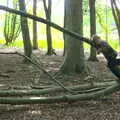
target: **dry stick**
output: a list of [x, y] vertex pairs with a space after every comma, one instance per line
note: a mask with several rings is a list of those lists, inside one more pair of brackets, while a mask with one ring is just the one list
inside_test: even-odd
[[[74, 91], [69, 89], [70, 87], [69, 88], [63, 87], [65, 86], [58, 81], [46, 71], [42, 68], [38, 65], [40, 64], [35, 63], [32, 59], [20, 53], [16, 52], [0, 52], [0, 54], [16, 54], [20, 56], [24, 57], [28, 60], [34, 65], [36, 66], [45, 73], [56, 83], [62, 88], [64, 89], [62, 90], [64, 90], [75, 95], [76, 94], [84, 94], [82, 93], [86, 94], [85, 93], [95, 92], [96, 90], [96, 92], [102, 90], [106, 88], [105, 86], [99, 88], [95, 88], [83, 91]], [[4, 97], [4, 93], [8, 95], [8, 92], [6, 92], [6, 93], [4, 91], [3, 95]], [[18, 95], [19, 95], [20, 91], [19, 93], [15, 93]], [[43, 94], [45, 94], [44, 91]], [[39, 94], [38, 92], [37, 94]], [[93, 85], [94, 87], [94, 84]]]
[[0, 52], [0, 54], [16, 54], [20, 56], [24, 57], [28, 60], [34, 65], [41, 70], [46, 74], [56, 83], [62, 88], [66, 91], [68, 91], [68, 92], [73, 94], [77, 94], [80, 93], [78, 94], [83, 93], [87, 93], [100, 90], [104, 89], [107, 87], [95, 88], [89, 90], [81, 91], [74, 91], [67, 88], [61, 83], [54, 78], [51, 74], [41, 67], [40, 67], [39, 63], [35, 63], [32, 59], [20, 53], [16, 52]]
[[51, 78], [51, 80], [58, 84], [58, 85], [66, 91], [73, 94], [77, 94], [80, 93], [78, 94], [83, 93], [87, 93], [100, 90], [104, 89], [107, 87], [97, 88], [96, 88], [84, 91], [74, 91], [67, 88], [60, 82], [55, 79], [56, 78], [51, 75], [51, 74], [41, 67], [40, 67], [39, 63], [34, 62], [32, 59], [20, 53], [16, 52], [14, 52], [20, 56], [24, 57], [28, 60], [39, 69], [41, 70]]
[[20, 53], [16, 52], [11, 54], [16, 54], [25, 58], [39, 69], [41, 70], [51, 78], [51, 80], [58, 84], [58, 85], [66, 91], [72, 94], [75, 94], [79, 92], [75, 91], [74, 91], [67, 88], [60, 82], [55, 79], [51, 74], [41, 67], [40, 66], [39, 64], [35, 62], [30, 58]]
[[58, 81], [49, 73], [44, 69], [41, 67], [40, 66], [38, 63], [36, 63], [30, 58], [18, 52], [1, 52], [0, 54], [16, 54], [25, 58], [39, 69], [41, 70], [46, 74], [56, 83], [60, 86], [67, 91], [71, 93], [72, 91], [66, 88], [66, 86], [65, 88], [63, 84]]

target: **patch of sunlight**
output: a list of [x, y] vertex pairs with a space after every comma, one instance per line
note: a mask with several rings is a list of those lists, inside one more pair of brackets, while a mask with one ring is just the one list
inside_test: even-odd
[[[54, 49], [63, 49], [64, 47], [64, 42], [62, 38], [63, 37], [59, 38], [56, 34], [56, 36], [54, 36], [52, 41], [52, 45]], [[0, 41], [1, 47], [9, 47], [7, 48], [12, 47], [22, 48], [23, 46], [23, 41], [21, 40], [17, 40], [13, 42], [7, 46], [3, 45], [5, 44], [5, 40], [1, 39]], [[110, 40], [108, 41], [111, 46], [118, 51], [120, 51], [120, 45], [118, 40], [118, 42], [115, 40]], [[42, 40], [38, 40], [38, 47], [42, 49], [47, 49], [47, 40], [43, 39]], [[91, 46], [86, 43], [84, 43], [84, 47], [85, 49], [90, 48], [90, 47]]]
[[5, 85], [4, 84], [0, 84], [0, 87], [4, 87]]
[[48, 97], [30, 97], [31, 100], [35, 100], [35, 99], [39, 100], [40, 99], [46, 99]]
[[28, 113], [34, 115], [42, 115], [42, 111], [40, 110], [29, 110]]

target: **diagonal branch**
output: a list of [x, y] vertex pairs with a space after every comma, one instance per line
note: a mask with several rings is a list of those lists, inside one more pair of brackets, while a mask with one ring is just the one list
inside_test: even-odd
[[85, 42], [95, 47], [97, 46], [94, 46], [94, 43], [93, 45], [92, 41], [89, 40], [89, 39], [82, 36], [77, 33], [73, 32], [63, 28], [64, 27], [61, 27], [58, 25], [54, 23], [49, 21], [50, 20], [46, 20], [40, 17], [35, 16], [27, 13], [22, 12], [24, 11], [17, 10], [7, 7], [0, 5], [0, 9], [6, 11], [17, 14], [17, 15], [21, 15], [21, 16], [30, 18], [31, 19], [35, 20], [39, 22], [41, 22], [45, 24], [47, 24], [52, 27], [60, 31], [70, 35], [75, 38], [84, 42]]

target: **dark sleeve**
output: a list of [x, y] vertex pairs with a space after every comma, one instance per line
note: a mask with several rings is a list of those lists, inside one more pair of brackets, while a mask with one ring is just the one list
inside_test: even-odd
[[108, 61], [108, 66], [113, 66], [120, 65], [120, 59], [113, 59], [115, 60]]
[[101, 48], [103, 48], [103, 53], [106, 58], [108, 61], [115, 60], [117, 56], [117, 51], [116, 51], [105, 41], [104, 40], [101, 44]]

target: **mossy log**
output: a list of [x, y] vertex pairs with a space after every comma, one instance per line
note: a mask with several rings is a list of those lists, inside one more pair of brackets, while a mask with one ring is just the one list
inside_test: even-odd
[[[15, 96], [23, 96], [27, 95], [25, 96], [32, 95], [38, 96], [41, 95], [48, 94], [56, 92], [66, 92], [65, 89], [64, 89], [60, 87], [55, 87], [53, 88], [39, 89], [35, 90], [37, 89], [27, 90], [0, 90], [0, 97], [4, 97]], [[85, 91], [90, 92], [88, 91], [93, 91], [95, 90], [96, 92], [96, 89], [101, 89], [106, 88], [112, 85], [114, 85], [117, 83], [114, 81], [110, 82], [106, 82], [98, 83], [93, 83], [91, 86], [91, 83], [87, 84], [72, 86], [66, 87], [66, 88], [71, 90], [77, 93], [79, 90], [79, 93], [84, 93]]]
[[59, 96], [45, 97], [21, 97], [23, 98], [19, 97], [13, 97], [15, 98], [11, 97], [8, 98], [4, 97], [0, 97], [0, 104], [39, 104], [52, 103], [67, 102], [74, 102], [80, 100], [78, 101], [83, 100], [91, 100], [98, 99], [107, 95], [108, 95], [113, 92], [118, 91], [116, 90], [120, 89], [120, 84], [117, 83], [105, 89], [100, 91], [87, 94], [83, 94], [71, 95], [63, 95]]

